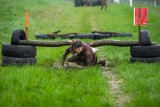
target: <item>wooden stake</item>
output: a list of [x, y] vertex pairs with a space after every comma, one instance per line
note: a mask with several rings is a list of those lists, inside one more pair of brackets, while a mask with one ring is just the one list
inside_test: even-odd
[[141, 44], [141, 27], [142, 26], [138, 25], [138, 41], [139, 47]]
[[141, 8], [139, 8], [138, 11], [139, 12], [138, 15], [138, 41], [140, 47], [141, 44], [141, 25], [140, 27], [141, 23]]
[[28, 40], [28, 31], [29, 19], [28, 21], [29, 17], [27, 9], [26, 11], [26, 40]]

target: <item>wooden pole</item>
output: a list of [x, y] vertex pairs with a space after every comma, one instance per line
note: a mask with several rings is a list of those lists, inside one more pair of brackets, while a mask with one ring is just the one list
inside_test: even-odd
[[28, 28], [29, 18], [28, 11], [26, 9], [26, 40], [28, 40]]
[[140, 47], [141, 43], [141, 27], [142, 26], [138, 25], [138, 44]]
[[139, 47], [141, 44], [141, 25], [140, 27], [141, 23], [141, 8], [138, 8], [138, 37]]
[[[103, 46], [107, 45], [114, 46], [124, 47], [131, 46], [138, 46], [138, 41], [127, 41], [113, 40], [98, 40], [100, 41], [96, 41], [88, 43], [86, 43], [93, 47]], [[38, 46], [51, 47], [55, 47], [66, 46], [71, 45], [71, 42], [69, 41], [63, 41], [51, 42], [47, 41], [49, 42], [45, 41], [37, 41], [33, 40], [35, 41], [31, 40], [33, 41], [29, 40], [31, 41], [27, 40], [20, 40], [19, 43], [19, 45], [25, 45]]]
[[71, 42], [67, 41], [61, 41], [53, 42], [45, 41], [41, 41], [31, 40], [33, 41], [29, 40], [31, 41], [27, 40], [29, 41], [25, 40], [20, 40], [19, 43], [21, 45], [25, 45], [38, 46], [51, 47], [57, 47], [64, 46], [71, 45]]
[[28, 27], [26, 27], [26, 40], [28, 40]]
[[129, 41], [115, 40], [100, 40], [98, 41], [97, 41], [89, 43], [88, 44], [93, 47], [103, 46], [107, 45], [114, 46], [124, 47], [133, 46], [137, 46], [138, 45], [138, 41]]

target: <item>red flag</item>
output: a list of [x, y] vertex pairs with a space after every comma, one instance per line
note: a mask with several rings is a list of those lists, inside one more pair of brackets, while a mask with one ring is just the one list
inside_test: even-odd
[[148, 22], [148, 9], [146, 8], [134, 8], [134, 24], [135, 26], [146, 25]]

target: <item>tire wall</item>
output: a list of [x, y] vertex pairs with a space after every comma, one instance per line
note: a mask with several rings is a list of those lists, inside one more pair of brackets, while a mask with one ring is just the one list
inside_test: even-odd
[[28, 64], [35, 64], [37, 62], [36, 55], [37, 50], [35, 46], [32, 46], [18, 45], [2, 44], [2, 66], [6, 66], [11, 65], [15, 66], [16, 64], [16, 66], [20, 66]]

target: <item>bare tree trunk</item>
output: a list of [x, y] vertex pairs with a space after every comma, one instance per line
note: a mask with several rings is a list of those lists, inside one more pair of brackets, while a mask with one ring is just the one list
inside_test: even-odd
[[[126, 41], [112, 40], [98, 40], [100, 41], [96, 41], [88, 43], [86, 43], [93, 47], [103, 46], [107, 45], [114, 46], [126, 47], [129, 46], [136, 46], [138, 45], [138, 41]], [[21, 45], [25, 45], [38, 46], [53, 47], [57, 47], [71, 45], [71, 41], [59, 41], [53, 42], [39, 41], [35, 41], [31, 40], [33, 41], [25, 40], [20, 40], [19, 43]]]
[[138, 41], [126, 41], [112, 40], [100, 40], [98, 41], [97, 41], [89, 43], [88, 44], [93, 47], [104, 46], [106, 45], [115, 46], [125, 47], [130, 46], [137, 46], [138, 45]]

